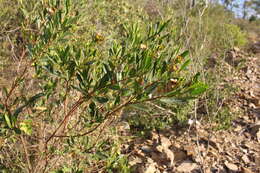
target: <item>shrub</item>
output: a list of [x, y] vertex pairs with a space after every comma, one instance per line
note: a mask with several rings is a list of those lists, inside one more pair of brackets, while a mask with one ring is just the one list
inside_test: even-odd
[[227, 42], [227, 46], [230, 48], [235, 46], [239, 46], [240, 47], [245, 46], [246, 42], [247, 44], [246, 34], [243, 32], [241, 30], [237, 25], [231, 24], [226, 24], [222, 27], [224, 28], [224, 32], [227, 37], [228, 39], [229, 37], [230, 42], [226, 41]]
[[[4, 97], [0, 100], [1, 136], [7, 137], [10, 144], [5, 153], [10, 152], [14, 161], [4, 160], [1, 164], [14, 170], [15, 166], [19, 172], [18, 160], [22, 158], [22, 169], [38, 172], [59, 168], [70, 160], [77, 165], [83, 164], [82, 168], [98, 164], [113, 170], [117, 169], [128, 170], [125, 159], [121, 155], [120, 151], [111, 154], [111, 138], [107, 138], [107, 130], [120, 115], [119, 111], [129, 106], [141, 107], [144, 103], [158, 101], [168, 104], [182, 103], [195, 98], [206, 90], [207, 86], [199, 81], [199, 73], [188, 78], [182, 74], [190, 72], [185, 68], [189, 65], [188, 51], [183, 50], [180, 45], [175, 45], [172, 41], [174, 36], [171, 29], [166, 28], [171, 24], [170, 20], [148, 24], [137, 22], [121, 23], [121, 30], [116, 34], [118, 38], [110, 38], [106, 43], [106, 36], [99, 33], [93, 34], [91, 38], [85, 39], [80, 37], [81, 27], [81, 17], [78, 12], [71, 10], [73, 6], [69, 0], [61, 1], [55, 0], [37, 2], [33, 11], [27, 11], [29, 9], [22, 8], [24, 19], [22, 34], [27, 40], [28, 59], [24, 60], [26, 65], [11, 86], [1, 88]], [[30, 151], [24, 141], [26, 137], [28, 143], [39, 146], [36, 151]], [[60, 157], [67, 158], [59, 163], [48, 164]], [[69, 157], [70, 154], [82, 158], [85, 162]], [[15, 144], [12, 140], [22, 145], [13, 151]], [[28, 88], [28, 80], [32, 83], [34, 87]]]

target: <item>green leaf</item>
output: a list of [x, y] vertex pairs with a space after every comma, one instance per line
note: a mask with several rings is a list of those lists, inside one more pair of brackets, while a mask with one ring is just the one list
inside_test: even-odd
[[177, 98], [163, 98], [159, 100], [162, 102], [168, 104], [178, 104], [186, 102], [185, 101], [185, 100]]
[[113, 90], [120, 90], [120, 86], [118, 85], [111, 85], [107, 87], [110, 89]]
[[183, 52], [180, 56], [184, 58], [189, 54], [189, 51], [187, 50]]
[[146, 112], [149, 111], [149, 108], [143, 104], [133, 104], [129, 106], [129, 107], [142, 111]]
[[8, 95], [8, 91], [6, 87], [4, 87], [2, 88], [4, 96], [7, 96]]
[[4, 110], [4, 105], [2, 104], [0, 104], [0, 109], [3, 110]]
[[102, 104], [107, 102], [109, 99], [105, 97], [95, 97], [95, 100]]
[[181, 67], [180, 66], [179, 72], [183, 70], [190, 64], [191, 60], [189, 59], [185, 61]]
[[96, 104], [93, 102], [92, 101], [89, 105], [89, 112], [92, 117], [94, 117], [98, 116], [98, 109], [96, 108]]
[[28, 18], [29, 14], [27, 10], [23, 8], [20, 8], [22, 11], [25, 18]]
[[148, 94], [152, 93], [157, 87], [159, 83], [160, 82], [156, 82], [154, 83], [145, 89], [145, 92]]
[[151, 68], [151, 64], [152, 60], [151, 56], [146, 56], [145, 61], [144, 67], [145, 69], [149, 69], [150, 66]]
[[194, 83], [197, 83], [199, 79], [200, 75], [200, 72], [196, 73], [192, 80]]
[[36, 100], [45, 95], [43, 94], [45, 93], [39, 93], [35, 95], [28, 100], [28, 104], [35, 102]]
[[15, 127], [16, 128], [13, 128], [16, 134], [21, 134], [21, 130], [20, 129]]
[[183, 92], [183, 94], [187, 93], [188, 94], [195, 96], [199, 95], [206, 91], [208, 87], [206, 84], [199, 82], [196, 83], [191, 85], [191, 86], [185, 89], [187, 90]]
[[107, 73], [100, 79], [97, 89], [100, 89], [106, 86], [106, 85], [109, 80], [109, 74]]
[[18, 116], [23, 110], [27, 105], [23, 105], [19, 107], [18, 107], [14, 112], [13, 116], [17, 118]]
[[157, 71], [156, 72], [158, 61], [155, 61], [153, 67], [152, 71], [152, 75], [155, 76], [155, 75]]
[[70, 0], [65, 0], [65, 14], [67, 15], [69, 11], [70, 4]]
[[167, 71], [167, 64], [164, 60], [161, 68], [161, 74], [162, 74]]
[[44, 93], [39, 93], [37, 94], [32, 97], [23, 105], [17, 108], [14, 112], [13, 116], [15, 119], [16, 120], [18, 116], [23, 110], [24, 108], [33, 103], [38, 99], [43, 96], [44, 96]]
[[20, 130], [24, 131], [27, 135], [31, 135], [32, 133], [32, 120], [26, 120], [20, 123]]
[[167, 25], [169, 24], [170, 20], [171, 19], [168, 20], [165, 22], [161, 24], [159, 29], [158, 34], [162, 32]]
[[133, 95], [135, 91], [131, 89], [126, 89], [126, 88], [121, 91], [123, 91], [122, 96], [128, 97], [129, 96]]
[[174, 90], [167, 93], [166, 94], [167, 97], [171, 97], [179, 95], [181, 93], [181, 89], [176, 89], [178, 90]]
[[74, 89], [75, 89], [80, 92], [84, 94], [85, 95], [89, 94], [87, 92], [87, 91], [76, 86], [72, 85], [71, 87]]
[[203, 93], [207, 90], [208, 86], [205, 84], [201, 83], [197, 83], [196, 85], [192, 87], [191, 94], [194, 95], [199, 95]]
[[62, 50], [62, 55], [61, 56], [63, 60], [64, 58], [65, 62], [67, 60], [70, 49], [70, 46], [66, 46], [65, 50], [63, 52]]
[[13, 128], [13, 126], [11, 120], [11, 119], [7, 113], [5, 113], [4, 116], [6, 123], [7, 124], [9, 128]]
[[86, 58], [83, 63], [85, 65], [91, 65], [95, 63], [97, 61], [94, 60], [90, 61], [89, 62]]
[[77, 73], [76, 76], [79, 82], [82, 83], [83, 83], [83, 81], [80, 75], [80, 74]]
[[121, 99], [120, 95], [117, 95], [113, 104], [116, 105], [120, 104]]

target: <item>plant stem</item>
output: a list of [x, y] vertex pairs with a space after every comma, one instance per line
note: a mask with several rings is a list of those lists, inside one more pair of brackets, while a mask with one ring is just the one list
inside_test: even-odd
[[26, 159], [28, 166], [28, 171], [29, 173], [32, 172], [32, 167], [29, 156], [28, 150], [26, 146], [25, 141], [23, 137], [23, 135], [20, 135], [21, 140], [23, 145], [24, 150]]

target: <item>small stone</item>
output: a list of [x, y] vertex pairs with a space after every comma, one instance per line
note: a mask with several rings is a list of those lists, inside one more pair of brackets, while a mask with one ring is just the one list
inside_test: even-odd
[[174, 152], [175, 158], [174, 156], [174, 161], [177, 162], [182, 161], [186, 159], [187, 159], [188, 156], [187, 155], [184, 151], [180, 150], [178, 150]]
[[257, 167], [260, 167], [260, 156], [256, 156], [255, 159], [255, 163]]
[[256, 109], [256, 105], [253, 103], [249, 103], [249, 107], [255, 109]]
[[192, 162], [188, 160], [185, 161], [178, 166], [177, 169], [178, 172], [190, 172], [196, 169], [197, 167], [198, 169], [198, 165], [197, 164]]
[[235, 52], [239, 52], [241, 50], [237, 47], [235, 47], [233, 48]]
[[243, 155], [242, 158], [242, 160], [246, 163], [250, 163], [250, 160], [247, 155]]
[[251, 125], [250, 132], [254, 137], [256, 135], [260, 128], [260, 122], [257, 122], [257, 123], [252, 126]]
[[152, 152], [152, 148], [148, 146], [142, 146], [141, 149], [143, 152], [148, 153]]
[[128, 122], [122, 121], [118, 123], [117, 129], [120, 131], [125, 131], [130, 130], [130, 124], [129, 126]]
[[153, 163], [149, 164], [149, 165], [146, 170], [145, 173], [155, 173], [159, 172], [156, 167], [156, 163]]
[[250, 169], [242, 167], [242, 173], [253, 173]]
[[161, 136], [161, 145], [162, 145], [164, 149], [170, 147], [171, 145], [171, 141], [167, 138], [163, 136]]
[[260, 129], [256, 134], [257, 140], [260, 144]]
[[133, 166], [134, 165], [139, 164], [143, 162], [141, 158], [137, 157], [133, 158], [131, 158], [129, 162], [129, 165]]
[[239, 125], [233, 130], [236, 132], [240, 132], [243, 128]]
[[147, 49], [147, 46], [145, 44], [141, 44], [140, 47], [142, 49]]
[[238, 171], [239, 170], [238, 166], [232, 163], [226, 162], [225, 161], [225, 166], [231, 171]]

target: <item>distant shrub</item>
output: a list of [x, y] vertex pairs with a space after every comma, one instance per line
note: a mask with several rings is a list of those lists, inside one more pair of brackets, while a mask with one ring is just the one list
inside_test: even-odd
[[202, 11], [200, 6], [189, 10], [186, 14], [180, 15], [178, 9], [175, 15], [177, 16], [176, 21], [177, 30], [181, 35], [179, 41], [183, 43], [190, 50], [192, 55], [197, 56], [209, 56], [214, 52], [220, 52], [231, 48], [235, 46], [244, 46], [247, 42], [246, 35], [237, 25], [233, 24], [234, 18], [233, 14], [228, 11], [223, 7], [219, 5], [215, 4], [211, 4]]
[[224, 27], [224, 32], [228, 37], [231, 41], [230, 46], [243, 46], [247, 43], [246, 34], [242, 31], [241, 30], [237, 25], [231, 24], [226, 24], [222, 27]]

